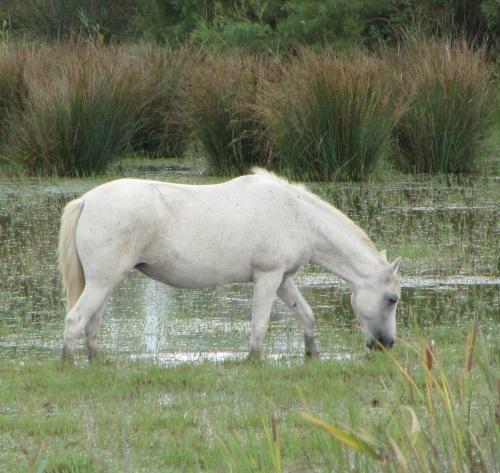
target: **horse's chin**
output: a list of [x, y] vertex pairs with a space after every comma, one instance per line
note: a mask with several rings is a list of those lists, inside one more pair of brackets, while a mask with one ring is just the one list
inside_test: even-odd
[[378, 341], [371, 339], [370, 339], [366, 341], [365, 345], [368, 349], [373, 350], [391, 349], [394, 343], [394, 341], [393, 340], [385, 342], [386, 341]]

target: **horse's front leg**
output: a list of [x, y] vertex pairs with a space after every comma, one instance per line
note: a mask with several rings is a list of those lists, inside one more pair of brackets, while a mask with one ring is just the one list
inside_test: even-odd
[[282, 271], [279, 272], [254, 272], [254, 291], [252, 309], [252, 329], [249, 358], [259, 358], [261, 354], [262, 348], [263, 340], [268, 328], [272, 306], [276, 292], [282, 281], [283, 273]]
[[283, 281], [277, 292], [278, 296], [284, 301], [295, 314], [298, 319], [303, 323], [304, 329], [305, 351], [307, 357], [319, 356], [319, 351], [316, 344], [315, 335], [315, 319], [311, 308], [298, 289], [291, 277], [289, 277]]

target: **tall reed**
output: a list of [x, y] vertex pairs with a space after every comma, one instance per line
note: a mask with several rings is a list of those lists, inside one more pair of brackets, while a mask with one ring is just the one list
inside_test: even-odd
[[13, 113], [18, 113], [23, 109], [28, 93], [28, 89], [25, 74], [25, 65], [29, 54], [28, 47], [24, 48], [19, 46], [7, 44], [0, 44], [0, 143], [4, 143], [8, 132], [9, 116]]
[[488, 90], [490, 77], [484, 50], [471, 47], [465, 41], [453, 42], [443, 39], [439, 40], [409, 37], [397, 55], [396, 62], [400, 77], [399, 90], [406, 103], [405, 111], [398, 123], [396, 130], [396, 135], [400, 153], [396, 155], [396, 164], [405, 171], [418, 172], [446, 172], [459, 173], [473, 170], [480, 151], [480, 145], [488, 128], [493, 98]]
[[132, 146], [134, 151], [147, 153], [157, 157], [179, 157], [183, 155], [186, 149], [190, 132], [182, 107], [182, 90], [189, 74], [197, 67], [200, 56], [198, 51], [185, 48], [176, 50], [154, 47], [138, 47], [131, 52], [135, 60], [139, 62], [140, 80], [149, 97], [147, 105], [142, 111], [141, 125], [132, 138]]
[[268, 79], [271, 69], [264, 61], [251, 56], [232, 55], [234, 56], [208, 58], [205, 63], [195, 70], [186, 95], [187, 112], [195, 135], [201, 142], [207, 158], [210, 172], [217, 175], [233, 175], [245, 172], [254, 165], [268, 166], [272, 158], [267, 146], [266, 129], [255, 109], [262, 82]]
[[35, 173], [66, 175], [80, 175], [102, 172], [113, 158], [127, 149], [134, 134], [140, 127], [141, 114], [149, 100], [140, 79], [140, 69], [133, 63], [123, 58], [119, 51], [110, 48], [102, 49], [91, 46], [69, 46], [64, 60], [52, 67], [52, 76], [43, 80], [35, 78], [29, 82], [29, 95], [24, 112], [13, 124], [9, 152], [13, 159], [21, 159], [27, 169]]
[[359, 53], [349, 57], [341, 57], [331, 53], [319, 54], [303, 51], [300, 57], [292, 61], [285, 69], [283, 83], [271, 85], [264, 96], [262, 109], [266, 120], [272, 131], [272, 136], [279, 156], [277, 167], [283, 173], [299, 179], [327, 181], [332, 180], [365, 180], [375, 164], [388, 150], [397, 110], [387, 72], [382, 62], [375, 58]]

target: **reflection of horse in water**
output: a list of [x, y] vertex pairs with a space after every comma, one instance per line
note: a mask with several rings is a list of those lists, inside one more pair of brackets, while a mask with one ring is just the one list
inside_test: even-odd
[[65, 324], [63, 357], [71, 359], [80, 333], [85, 331], [89, 360], [95, 355], [97, 333], [107, 299], [113, 289], [130, 269], [135, 268], [152, 278], [169, 285], [181, 288], [200, 288], [231, 283], [254, 283], [250, 354], [259, 356], [266, 330], [275, 293], [291, 308], [304, 325], [306, 353], [310, 355], [316, 352], [314, 333], [315, 322], [311, 309], [297, 288], [292, 278], [299, 267], [310, 262], [322, 266], [345, 280], [352, 289], [352, 304], [370, 345], [392, 346], [395, 338], [395, 311], [401, 288], [396, 273], [399, 260], [388, 264], [384, 252], [379, 253], [366, 234], [341, 212], [300, 187], [292, 185], [264, 171], [256, 170], [254, 175], [243, 176], [222, 184], [208, 185], [185, 185], [133, 179], [121, 179], [99, 186], [66, 205], [62, 219], [59, 247], [60, 266], [67, 295], [68, 311]]

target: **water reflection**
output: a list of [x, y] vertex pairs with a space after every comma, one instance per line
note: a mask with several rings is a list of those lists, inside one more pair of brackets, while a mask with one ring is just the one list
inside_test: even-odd
[[[472, 318], [480, 317], [486, 337], [500, 338], [499, 220], [498, 190], [482, 181], [472, 180], [452, 187], [438, 186], [423, 182], [396, 183], [387, 191], [388, 183], [363, 185], [341, 184], [316, 186], [314, 190], [346, 212], [368, 232], [380, 248], [388, 247], [390, 256], [403, 255], [402, 276], [403, 298], [398, 312], [400, 329], [404, 331], [416, 319], [421, 326], [469, 327]], [[56, 265], [57, 236], [60, 213], [65, 202], [98, 184], [91, 180], [31, 181], [15, 184], [0, 180], [0, 359], [29, 357], [50, 358], [58, 356], [61, 344], [64, 312]], [[245, 358], [250, 334], [251, 286], [237, 285], [201, 290], [179, 290], [160, 285], [136, 272], [132, 272], [114, 292], [109, 302], [100, 334], [100, 346], [104, 352], [115, 358], [148, 360], [168, 364], [206, 360], [220, 361]], [[362, 337], [352, 312], [348, 287], [341, 281], [317, 267], [308, 267], [297, 275], [297, 282], [318, 318], [319, 342], [324, 357], [343, 359], [362, 356], [364, 352]], [[302, 328], [282, 302], [276, 301], [265, 346], [266, 357], [270, 359], [292, 359], [303, 354]], [[165, 168], [170, 177], [202, 181], [183, 168], [179, 177], [174, 169]]]

